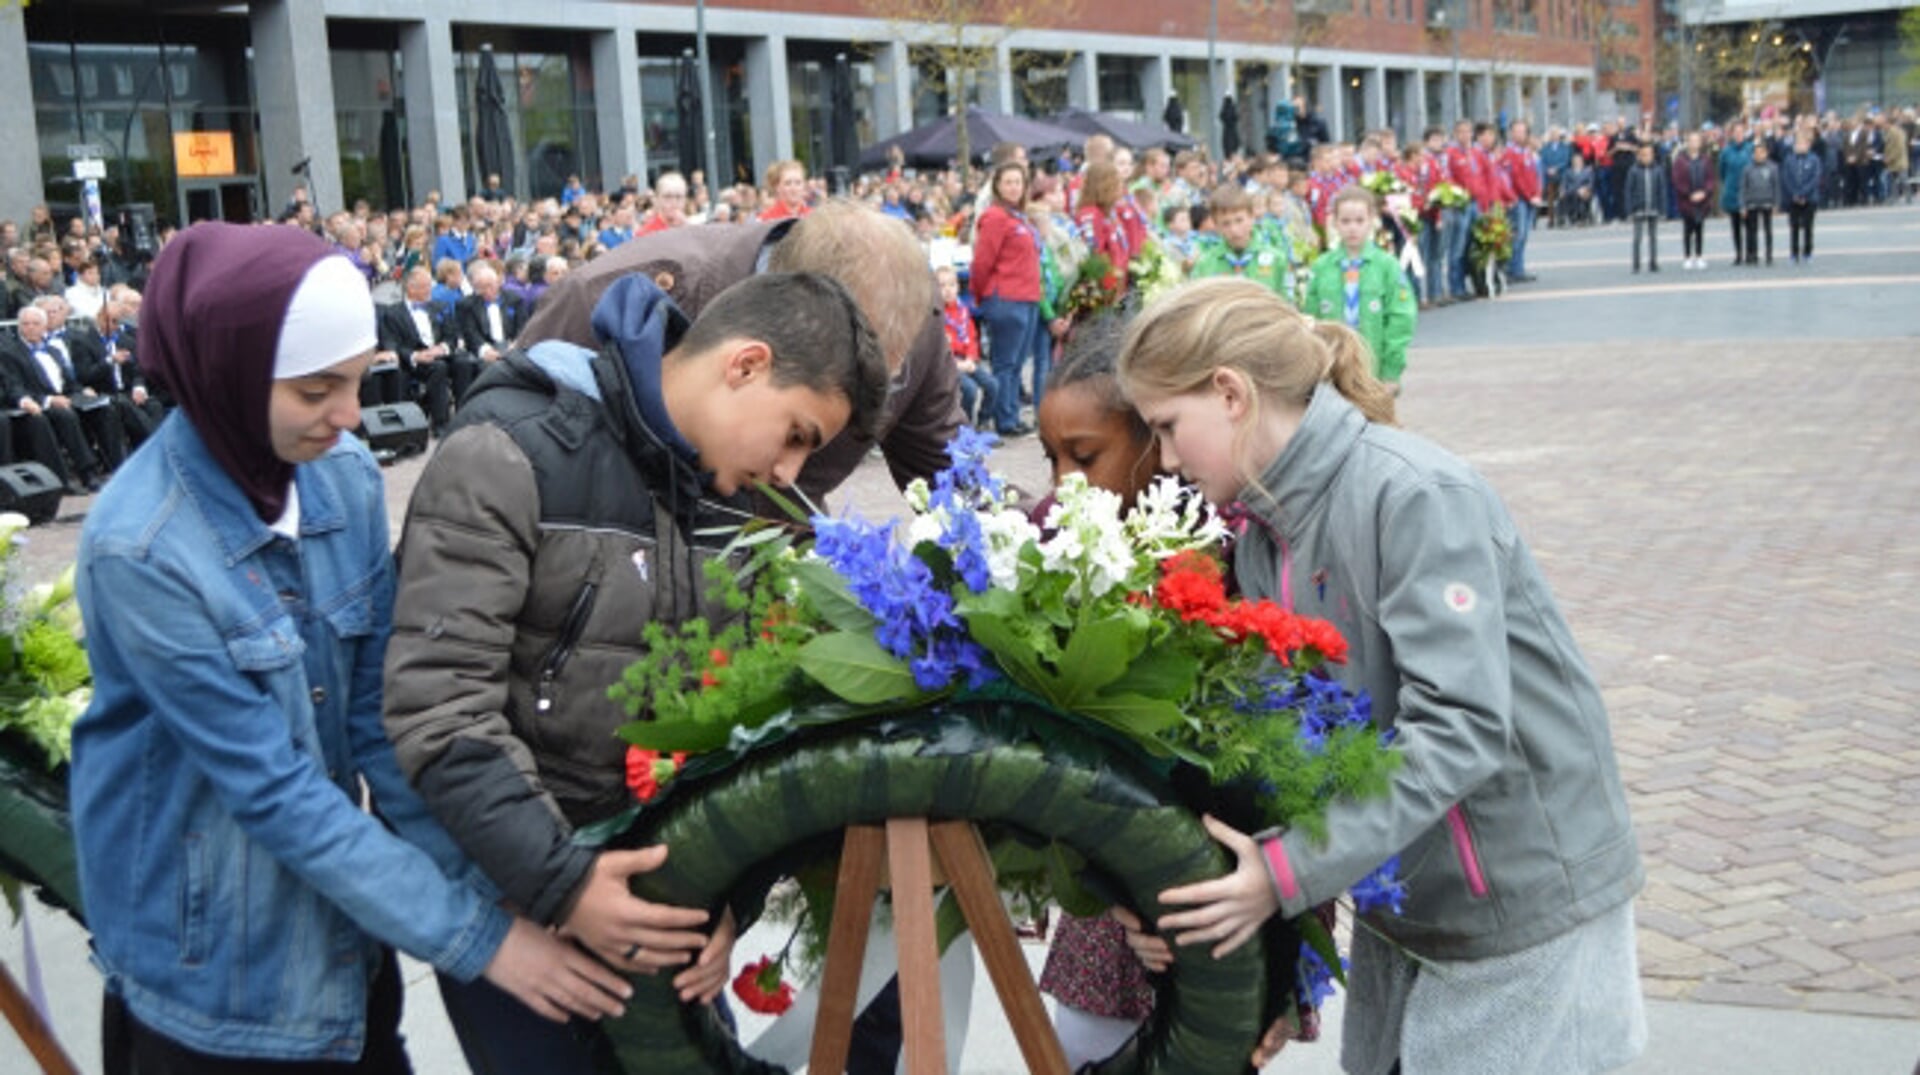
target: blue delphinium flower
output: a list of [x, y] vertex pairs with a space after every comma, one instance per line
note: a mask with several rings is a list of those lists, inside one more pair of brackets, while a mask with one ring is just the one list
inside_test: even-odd
[[[1311, 1007], [1320, 1008], [1335, 991], [1335, 977], [1333, 971], [1313, 946], [1303, 941], [1300, 947], [1298, 996], [1306, 1001]], [[1344, 971], [1347, 961], [1343, 958], [1341, 962]]]
[[997, 435], [963, 425], [948, 443], [945, 450], [952, 465], [940, 476], [950, 478], [951, 487], [967, 494], [970, 501], [977, 504], [982, 494], [996, 504], [1005, 497], [1004, 481], [989, 470], [985, 462], [991, 451], [1000, 441]]
[[1405, 884], [1398, 879], [1399, 859], [1397, 855], [1388, 859], [1374, 871], [1352, 886], [1351, 891], [1356, 911], [1362, 915], [1385, 910], [1399, 916], [1403, 910], [1403, 902], [1407, 894]]
[[908, 660], [918, 686], [924, 690], [942, 690], [960, 676], [976, 686], [991, 674], [976, 644], [967, 638], [950, 594], [939, 587], [931, 569], [894, 540], [894, 524], [816, 516], [813, 521], [816, 537], [814, 550], [846, 580], [850, 594], [876, 619], [875, 640], [892, 655]]

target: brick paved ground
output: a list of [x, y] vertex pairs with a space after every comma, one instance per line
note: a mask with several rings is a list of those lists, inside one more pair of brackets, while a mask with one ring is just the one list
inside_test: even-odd
[[[1643, 977], [1651, 997], [1912, 1018], [1920, 1015], [1920, 739], [1911, 730], [1920, 688], [1920, 417], [1920, 213], [1910, 209], [1823, 215], [1821, 266], [1802, 290], [1775, 289], [1790, 268], [1744, 278], [1732, 271], [1628, 278], [1620, 229], [1538, 237], [1532, 262], [1544, 281], [1502, 303], [1481, 303], [1431, 317], [1412, 358], [1402, 418], [1472, 460], [1504, 491], [1604, 685], [1650, 875], [1639, 909]], [[78, 525], [73, 516], [33, 532], [28, 574], [41, 576], [71, 556]], [[878, 511], [896, 503], [882, 470], [866, 467], [842, 499]], [[1025, 484], [1044, 484], [1044, 465], [1031, 438], [1003, 450], [1003, 468]], [[387, 471], [396, 524], [419, 461]]]

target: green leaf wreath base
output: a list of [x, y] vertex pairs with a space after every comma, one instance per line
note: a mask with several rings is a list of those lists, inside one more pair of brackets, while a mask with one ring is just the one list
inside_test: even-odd
[[31, 744], [13, 734], [0, 734], [0, 877], [11, 877], [37, 890], [47, 902], [66, 910], [80, 921], [80, 895], [65, 769], [48, 772], [45, 760]]
[[[1073, 848], [1129, 906], [1154, 919], [1166, 910], [1156, 896], [1166, 888], [1220, 876], [1232, 864], [1164, 777], [1134, 750], [1122, 749], [1068, 717], [1016, 702], [965, 702], [851, 724], [830, 725], [752, 753], [723, 774], [678, 784], [669, 798], [644, 811], [612, 846], [669, 845], [670, 853], [662, 869], [636, 878], [635, 891], [644, 898], [686, 906], [717, 907], [795, 868], [848, 825], [878, 823], [895, 816], [923, 816], [1014, 828]], [[1183, 951], [1159, 987], [1155, 1013], [1126, 1049], [1088, 1070], [1101, 1075], [1210, 1075], [1243, 1070], [1268, 1013], [1270, 969], [1261, 940], [1216, 961], [1200, 948]], [[667, 977], [635, 978], [636, 994], [622, 1017], [602, 1023], [621, 1071], [772, 1073], [785, 1070], [748, 1057], [710, 1007], [679, 1004]]]

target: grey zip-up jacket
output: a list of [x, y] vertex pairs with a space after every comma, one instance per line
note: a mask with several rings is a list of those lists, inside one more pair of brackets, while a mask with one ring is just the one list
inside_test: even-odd
[[1741, 207], [1743, 211], [1765, 208], [1770, 210], [1779, 203], [1779, 170], [1770, 158], [1763, 162], [1753, 162], [1741, 176]]
[[1349, 663], [1334, 669], [1349, 688], [1369, 691], [1377, 724], [1395, 729], [1394, 749], [1404, 758], [1386, 798], [1334, 803], [1324, 845], [1294, 830], [1262, 843], [1286, 915], [1293, 916], [1336, 896], [1397, 852], [1408, 894], [1402, 915], [1370, 915], [1369, 925], [1422, 958], [1475, 959], [1510, 953], [1543, 942], [1633, 897], [1644, 878], [1600, 693], [1533, 559], [1499, 497], [1470, 466], [1430, 443], [1391, 427], [1372, 424], [1329, 384], [1320, 385], [1288, 447], [1243, 499], [1255, 517], [1235, 550], [1235, 571], [1249, 596], [1272, 598], [1335, 624], [1349, 642]]

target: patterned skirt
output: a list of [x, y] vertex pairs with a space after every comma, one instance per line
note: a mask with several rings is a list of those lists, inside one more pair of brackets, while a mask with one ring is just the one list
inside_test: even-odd
[[1146, 970], [1126, 944], [1124, 927], [1110, 917], [1080, 918], [1062, 913], [1060, 917], [1039, 984], [1040, 989], [1065, 1004], [1095, 1015], [1138, 1021], [1152, 1014], [1155, 994]]

